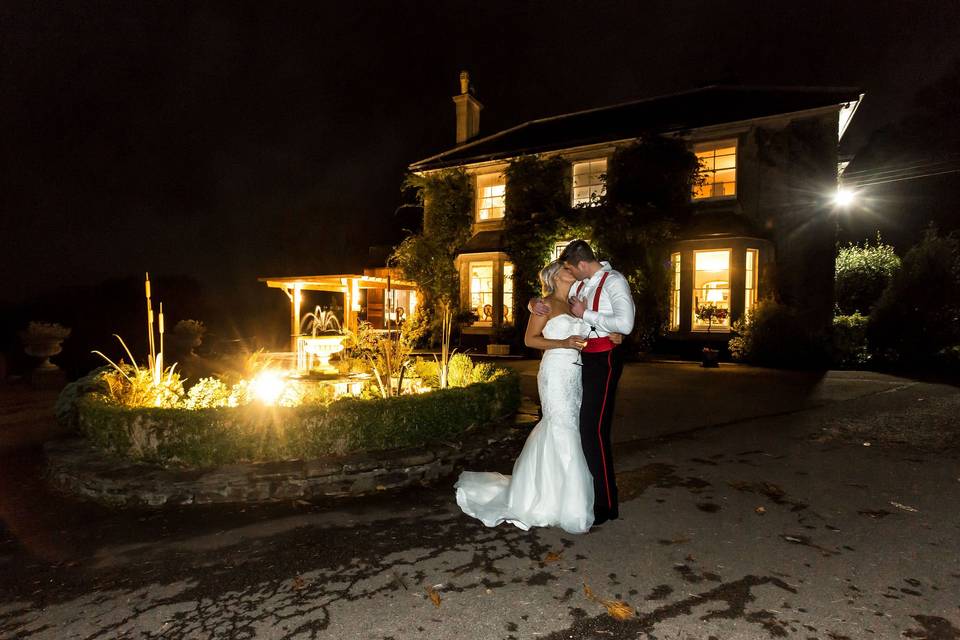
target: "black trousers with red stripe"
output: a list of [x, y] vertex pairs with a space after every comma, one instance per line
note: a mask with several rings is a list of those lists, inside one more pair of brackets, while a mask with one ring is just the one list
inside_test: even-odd
[[618, 502], [611, 443], [611, 428], [617, 387], [623, 368], [621, 349], [615, 347], [612, 351], [593, 353], [582, 352], [582, 371], [583, 393], [580, 415], [580, 426], [581, 442], [588, 466], [594, 480], [594, 503], [595, 525], [618, 517]]

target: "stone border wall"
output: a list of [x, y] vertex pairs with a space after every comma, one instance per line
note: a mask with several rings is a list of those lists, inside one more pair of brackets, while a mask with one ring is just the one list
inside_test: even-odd
[[453, 473], [457, 467], [483, 458], [491, 450], [525, 436], [536, 421], [535, 409], [526, 401], [513, 424], [499, 424], [471, 431], [458, 442], [445, 442], [426, 447], [305, 460], [227, 465], [209, 469], [171, 469], [109, 456], [79, 438], [49, 442], [46, 447], [48, 481], [58, 490], [111, 505], [160, 507], [177, 505], [269, 502], [324, 497], [358, 496], [386, 490], [425, 484]]

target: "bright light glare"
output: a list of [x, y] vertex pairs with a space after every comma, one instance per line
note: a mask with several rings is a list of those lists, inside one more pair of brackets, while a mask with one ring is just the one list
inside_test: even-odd
[[838, 188], [837, 192], [834, 195], [834, 204], [841, 207], [847, 207], [851, 205], [855, 199], [855, 193], [851, 190], [842, 188]]
[[282, 372], [277, 370], [265, 370], [257, 375], [250, 383], [250, 388], [257, 399], [267, 405], [274, 405], [283, 393], [286, 383]]

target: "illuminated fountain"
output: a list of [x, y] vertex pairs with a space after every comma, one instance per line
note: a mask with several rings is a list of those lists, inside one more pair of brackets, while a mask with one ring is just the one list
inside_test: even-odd
[[[337, 369], [330, 364], [330, 357], [344, 349], [343, 342], [345, 337], [340, 322], [332, 312], [326, 311], [317, 306], [313, 312], [305, 315], [301, 322], [301, 333], [304, 333], [304, 326], [308, 325], [310, 335], [300, 335], [297, 339], [297, 367], [299, 372], [306, 372], [316, 369], [324, 373], [337, 374]], [[316, 358], [318, 365], [313, 364]]]

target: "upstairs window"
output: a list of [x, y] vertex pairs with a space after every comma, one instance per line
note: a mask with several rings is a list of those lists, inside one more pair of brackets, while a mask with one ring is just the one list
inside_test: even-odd
[[714, 198], [732, 197], [736, 195], [736, 139], [697, 144], [694, 147], [694, 152], [700, 164], [700, 176], [705, 179], [704, 184], [694, 187], [693, 200], [704, 200]]
[[589, 205], [597, 202], [598, 198], [605, 194], [605, 184], [602, 177], [607, 171], [607, 158], [601, 158], [582, 162], [574, 162], [573, 167], [573, 181], [572, 202], [573, 206], [582, 205]]
[[505, 205], [505, 179], [503, 175], [498, 173], [477, 175], [477, 210], [476, 219], [480, 222], [484, 221], [502, 219], [504, 215]]

